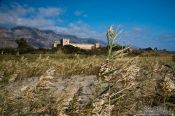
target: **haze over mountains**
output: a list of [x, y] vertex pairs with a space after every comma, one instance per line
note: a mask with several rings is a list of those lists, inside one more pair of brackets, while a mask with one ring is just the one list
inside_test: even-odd
[[62, 37], [69, 38], [71, 42], [78, 43], [91, 43], [93, 44], [98, 42], [99, 43], [102, 45], [106, 44], [105, 43], [104, 41], [93, 39], [95, 38], [82, 38], [72, 35], [63, 34], [59, 33], [60, 34], [53, 32], [55, 31], [49, 30], [40, 30], [40, 29], [23, 26], [18, 26], [10, 29], [4, 28], [0, 28], [0, 48], [16, 48], [17, 46], [15, 39], [16, 40], [21, 38], [25, 38], [33, 47], [38, 48], [51, 48], [52, 43], [55, 41], [59, 41]]

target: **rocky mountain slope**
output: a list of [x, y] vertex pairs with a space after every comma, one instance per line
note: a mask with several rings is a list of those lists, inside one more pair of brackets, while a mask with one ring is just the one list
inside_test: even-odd
[[99, 42], [102, 46], [103, 44], [104, 46], [105, 42], [101, 41], [91, 38], [80, 38], [76, 36], [72, 35], [63, 34], [59, 33], [60, 34], [53, 32], [55, 31], [49, 30], [40, 30], [36, 28], [27, 27], [21, 26], [20, 26], [13, 28], [9, 29], [5, 28], [0, 28], [0, 48], [10, 47], [14, 48], [18, 46], [17, 45], [15, 41], [17, 39], [24, 38], [28, 39], [27, 40], [33, 47], [38, 48], [50, 48], [52, 43], [55, 41], [58, 41], [63, 37], [69, 38], [71, 42], [80, 43], [91, 43], [93, 44]]

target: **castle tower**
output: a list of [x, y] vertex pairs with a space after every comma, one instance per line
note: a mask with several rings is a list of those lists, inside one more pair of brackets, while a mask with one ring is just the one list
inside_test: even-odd
[[67, 45], [69, 45], [70, 44], [69, 39], [63, 38], [60, 40], [60, 42], [62, 46]]
[[57, 47], [57, 43], [53, 43], [52, 46], [52, 48], [56, 48]]
[[56, 41], [52, 44], [52, 48], [57, 48], [58, 44]]
[[100, 44], [99, 43], [95, 43], [95, 48], [99, 48], [100, 46]]

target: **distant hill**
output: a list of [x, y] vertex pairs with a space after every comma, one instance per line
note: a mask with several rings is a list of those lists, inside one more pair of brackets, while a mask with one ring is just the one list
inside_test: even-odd
[[76, 36], [72, 35], [62, 34], [55, 33], [54, 31], [50, 30], [42, 30], [35, 28], [27, 27], [23, 26], [19, 26], [14, 28], [9, 29], [5, 28], [0, 28], [0, 48], [7, 48], [5, 47], [16, 48], [17, 46], [17, 45], [15, 41], [17, 39], [24, 38], [28, 39], [27, 40], [33, 47], [38, 48], [51, 48], [51, 46], [54, 41], [58, 41], [63, 37], [69, 38], [71, 42], [80, 43], [89, 43], [93, 44], [99, 42], [101, 45], [105, 45], [105, 43], [104, 41], [100, 41], [93, 38], [80, 38]]

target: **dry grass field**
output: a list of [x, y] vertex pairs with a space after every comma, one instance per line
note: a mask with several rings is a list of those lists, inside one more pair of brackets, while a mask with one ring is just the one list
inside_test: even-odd
[[[106, 56], [102, 55], [93, 55], [93, 56], [73, 54], [64, 54], [59, 52], [55, 54], [26, 54], [18, 56], [14, 55], [0, 55], [0, 81], [1, 85], [0, 96], [0, 113], [2, 116], [13, 115], [13, 116], [20, 115], [34, 115], [66, 116], [64, 115], [73, 116], [96, 115], [105, 116], [106, 108], [111, 109], [104, 104], [99, 104], [99, 101], [107, 99], [100, 93], [105, 91], [97, 88], [99, 87], [105, 89], [107, 85], [98, 81], [99, 75], [102, 65], [106, 60]], [[113, 106], [111, 113], [111, 115], [122, 115], [137, 114], [149, 107], [153, 108], [161, 107], [158, 109], [165, 108], [170, 115], [175, 109], [174, 97], [175, 85], [174, 77], [175, 73], [175, 62], [172, 61], [172, 54], [159, 54], [159, 56], [150, 55], [150, 53], [145, 53], [139, 56], [133, 57], [114, 58], [111, 67], [115, 70], [106, 75], [112, 78], [110, 82], [112, 85], [110, 92], [111, 98], [111, 107]], [[103, 109], [97, 109], [101, 107]], [[161, 115], [161, 111], [158, 111]]]

